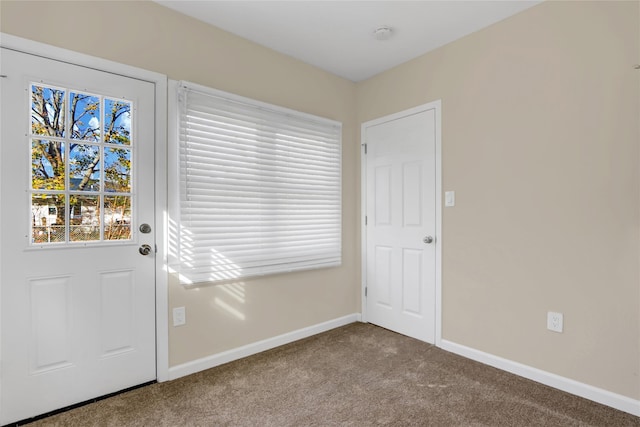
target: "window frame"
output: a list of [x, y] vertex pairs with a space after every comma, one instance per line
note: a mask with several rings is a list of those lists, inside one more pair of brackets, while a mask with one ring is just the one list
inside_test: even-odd
[[[249, 278], [285, 273], [295, 271], [302, 271], [342, 266], [343, 232], [342, 213], [342, 123], [337, 121], [282, 107], [189, 82], [169, 80], [169, 138], [168, 191], [169, 195], [168, 212], [168, 267], [169, 273], [177, 277], [180, 283], [186, 286], [204, 283], [224, 283], [235, 282]], [[242, 274], [236, 277], [200, 279], [194, 280], [184, 273], [184, 268], [181, 267], [180, 250], [181, 223], [180, 219], [181, 197], [183, 190], [181, 186], [180, 176], [182, 172], [180, 151], [181, 147], [180, 135], [181, 129], [181, 90], [186, 89], [223, 99], [227, 101], [240, 103], [258, 110], [279, 114], [283, 117], [292, 117], [325, 126], [333, 126], [336, 134], [337, 167], [337, 180], [335, 201], [337, 205], [338, 218], [335, 222], [338, 236], [336, 240], [338, 248], [336, 252], [337, 262], [327, 265], [311, 265], [301, 268], [283, 268], [276, 271], [267, 271], [258, 273]]]

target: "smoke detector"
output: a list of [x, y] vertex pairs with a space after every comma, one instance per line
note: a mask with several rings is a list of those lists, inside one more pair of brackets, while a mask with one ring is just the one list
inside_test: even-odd
[[389, 26], [381, 26], [376, 29], [375, 29], [373, 33], [376, 39], [380, 41], [388, 40], [391, 37], [393, 29]]

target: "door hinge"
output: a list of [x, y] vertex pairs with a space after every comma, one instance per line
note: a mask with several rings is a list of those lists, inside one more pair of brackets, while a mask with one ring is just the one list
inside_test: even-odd
[[366, 286], [365, 289], [364, 294], [366, 298], [368, 293], [368, 289]]
[[369, 217], [365, 216], [365, 227], [368, 223], [368, 218]]
[[154, 253], [157, 253], [158, 252], [157, 245], [158, 244], [154, 244]]
[[364, 148], [364, 153], [366, 156], [367, 152], [367, 144], [365, 144], [367, 143], [363, 144]]

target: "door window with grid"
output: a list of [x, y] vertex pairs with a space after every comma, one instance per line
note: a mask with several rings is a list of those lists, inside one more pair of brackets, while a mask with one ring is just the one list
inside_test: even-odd
[[131, 239], [132, 189], [132, 150], [133, 144], [131, 127], [133, 110], [131, 101], [103, 96], [71, 88], [32, 82], [30, 86], [31, 103], [29, 148], [31, 152], [30, 222], [31, 226], [30, 241], [32, 245], [42, 245], [84, 242], [105, 242]]

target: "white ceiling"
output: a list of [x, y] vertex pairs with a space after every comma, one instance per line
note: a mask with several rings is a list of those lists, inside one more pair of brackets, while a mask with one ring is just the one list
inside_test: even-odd
[[[365, 79], [538, 4], [541, 0], [479, 1], [301, 1], [250, 1], [156, 0], [160, 4], [213, 25], [217, 27], [355, 82]], [[373, 33], [379, 26], [389, 26], [393, 29], [391, 38], [384, 41], [376, 40]]]

